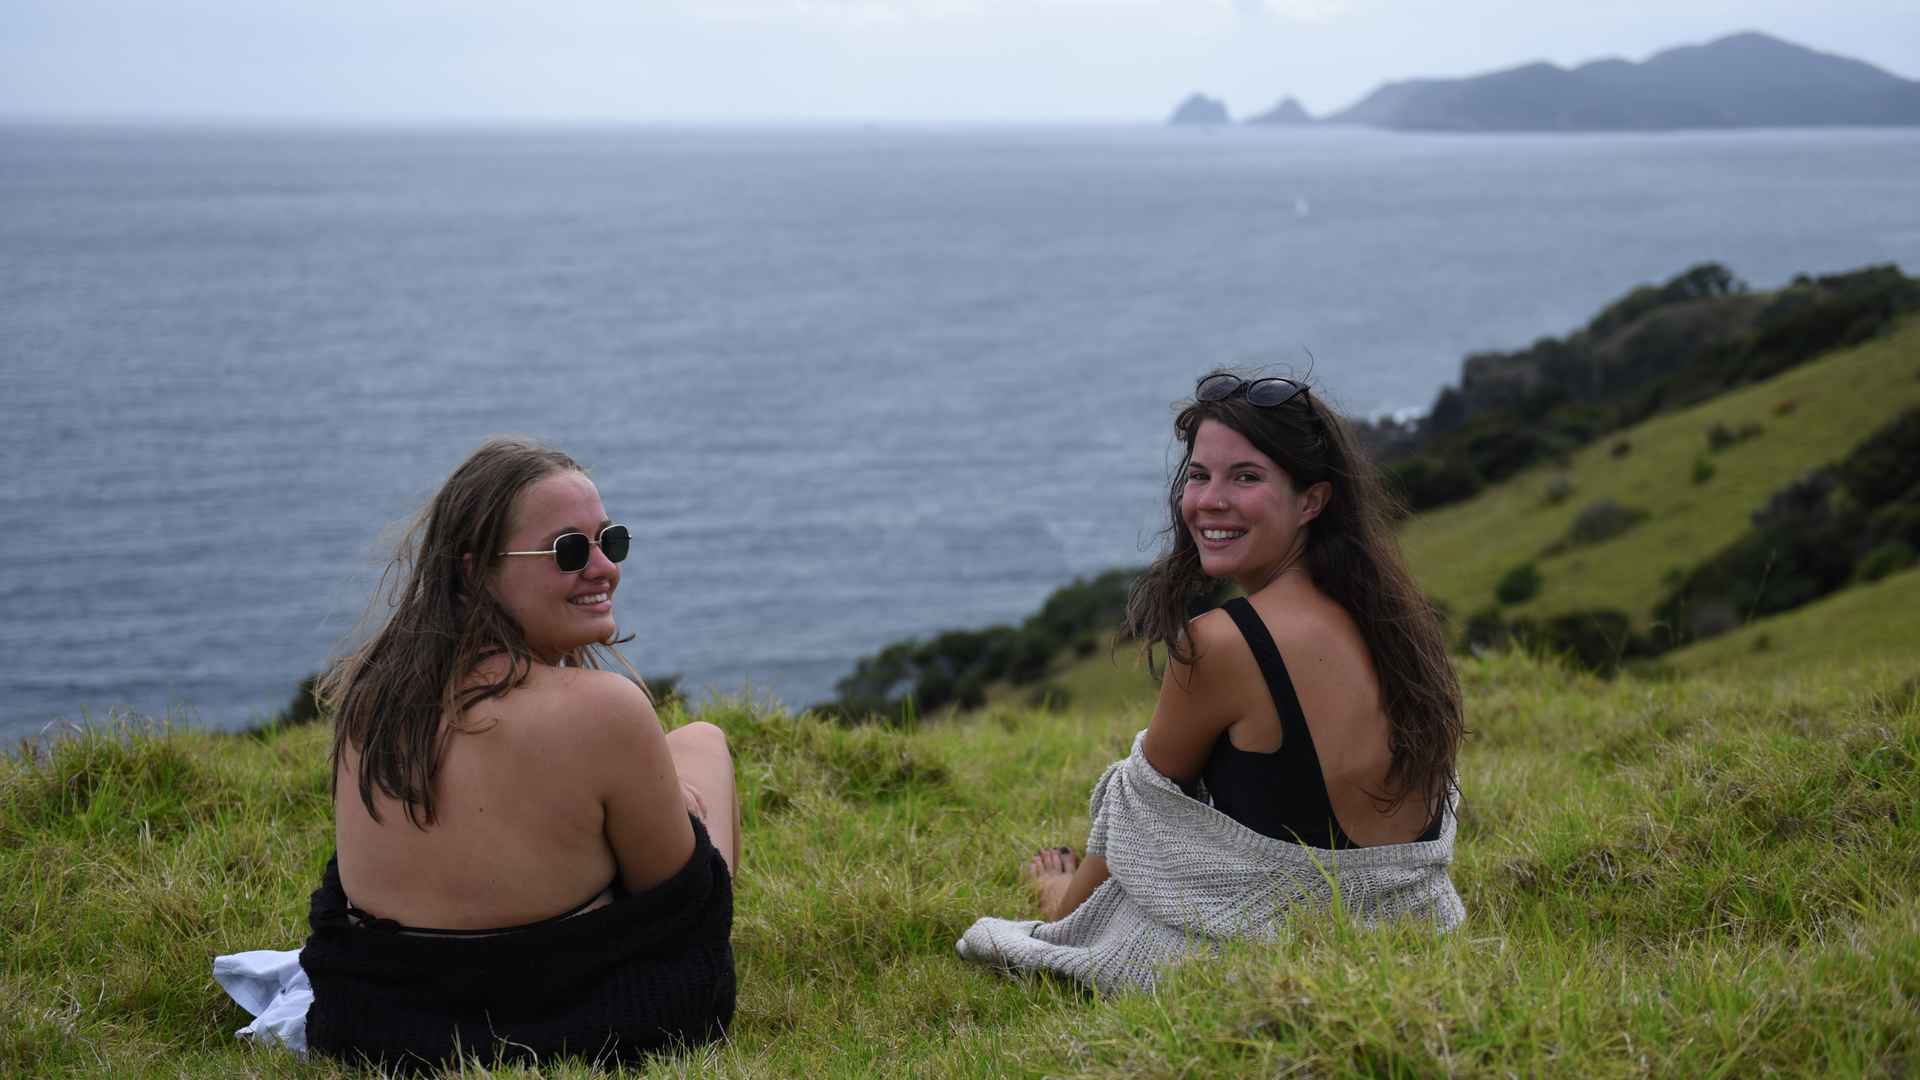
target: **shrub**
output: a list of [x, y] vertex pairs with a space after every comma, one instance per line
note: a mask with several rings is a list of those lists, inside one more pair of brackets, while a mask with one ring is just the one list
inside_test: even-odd
[[1729, 428], [1723, 423], [1715, 422], [1706, 433], [1709, 451], [1717, 453], [1745, 441], [1757, 437], [1764, 432], [1764, 428], [1756, 422], [1749, 422], [1736, 429]]
[[244, 729], [242, 733], [261, 739], [269, 738], [287, 728], [315, 723], [323, 717], [316, 690], [321, 673], [314, 673], [301, 680], [284, 709], [263, 722]]
[[1460, 645], [1469, 651], [1517, 645], [1531, 651], [1558, 655], [1577, 667], [1607, 676], [1617, 672], [1622, 659], [1656, 655], [1659, 650], [1652, 641], [1632, 631], [1629, 617], [1623, 612], [1607, 609], [1570, 612], [1542, 621], [1522, 617], [1506, 622], [1495, 608], [1479, 610], [1469, 620]]
[[1854, 449], [1837, 469], [1839, 481], [1865, 506], [1876, 507], [1905, 500], [1903, 496], [1920, 488], [1920, 406], [1906, 410], [1897, 418], [1871, 435]]
[[938, 709], [954, 701], [955, 680], [943, 670], [933, 669], [922, 674], [915, 684], [912, 694], [915, 704], [919, 710], [929, 712]]
[[1562, 473], [1556, 475], [1548, 481], [1544, 491], [1543, 499], [1546, 505], [1558, 505], [1570, 497], [1574, 490], [1573, 482], [1568, 475]]
[[1695, 459], [1691, 474], [1691, 482], [1696, 486], [1704, 485], [1712, 479], [1715, 474], [1715, 466], [1704, 454]]
[[295, 726], [314, 722], [320, 718], [320, 708], [316, 693], [316, 685], [320, 675], [314, 674], [306, 677], [298, 685], [288, 706], [281, 716], [280, 723], [287, 726]]
[[978, 672], [969, 672], [956, 681], [953, 690], [953, 701], [959, 708], [967, 710], [976, 709], [985, 705], [986, 701], [985, 684]]
[[1007, 669], [1007, 677], [1016, 684], [1034, 682], [1046, 675], [1059, 642], [1043, 632], [1036, 629], [1024, 631], [1019, 635]]
[[1504, 645], [1511, 640], [1510, 628], [1497, 608], [1490, 607], [1473, 612], [1464, 624], [1460, 644], [1463, 651], [1472, 652]]
[[1632, 633], [1629, 617], [1621, 611], [1601, 609], [1568, 613], [1548, 620], [1528, 637], [1529, 647], [1562, 655], [1579, 666], [1603, 675], [1613, 675], [1623, 658], [1649, 654], [1653, 651]]
[[1581, 546], [1601, 543], [1620, 536], [1638, 524], [1648, 516], [1645, 510], [1625, 506], [1610, 499], [1602, 499], [1594, 502], [1582, 509], [1573, 521], [1566, 539], [1569, 546]]
[[643, 682], [656, 709], [663, 709], [671, 704], [684, 701], [684, 696], [681, 689], [682, 675], [677, 673], [659, 675], [643, 676]]
[[1471, 465], [1455, 457], [1442, 458], [1430, 455], [1421, 455], [1393, 465], [1387, 471], [1389, 484], [1410, 511], [1418, 512], [1465, 499], [1477, 493], [1485, 484]]
[[1071, 704], [1072, 694], [1068, 688], [1056, 682], [1048, 682], [1031, 690], [1026, 696], [1025, 701], [1028, 706], [1049, 711], [1057, 711], [1065, 709]]
[[1542, 584], [1542, 578], [1535, 564], [1529, 561], [1512, 568], [1500, 580], [1496, 586], [1496, 596], [1501, 604], [1523, 604], [1538, 594]]
[[1916, 496], [1914, 500], [1885, 506], [1873, 512], [1868, 520], [1869, 537], [1879, 541], [1894, 540], [1903, 540], [1912, 545], [1920, 546], [1920, 496]]
[[1856, 572], [1857, 579], [1864, 582], [1876, 581], [1890, 574], [1914, 565], [1916, 561], [1920, 561], [1920, 553], [1904, 541], [1894, 540], [1880, 545], [1868, 553], [1858, 565]]

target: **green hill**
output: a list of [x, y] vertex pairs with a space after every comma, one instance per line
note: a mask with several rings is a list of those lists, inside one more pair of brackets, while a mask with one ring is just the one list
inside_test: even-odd
[[[1016, 869], [1035, 847], [1084, 839], [1089, 784], [1144, 720], [1143, 709], [993, 707], [960, 721], [900, 731], [714, 703], [700, 713], [727, 728], [740, 762], [746, 844], [736, 893], [739, 1011], [727, 1044], [657, 1061], [647, 1075], [735, 1077], [996, 1076], [1899, 1076], [1920, 1058], [1920, 706], [1914, 682], [1806, 668], [1793, 684], [1705, 679], [1603, 681], [1511, 654], [1462, 662], [1472, 729], [1461, 763], [1464, 798], [1455, 879], [1470, 912], [1464, 928], [1443, 940], [1413, 927], [1363, 933], [1333, 917], [1298, 918], [1291, 939], [1188, 962], [1158, 993], [1104, 1001], [1052, 980], [1005, 977], [956, 957], [952, 943], [975, 916], [1030, 912]], [[212, 955], [301, 942], [308, 894], [332, 845], [325, 730], [310, 725], [247, 738], [136, 727], [67, 739], [42, 756], [0, 758], [0, 1076], [346, 1076], [347, 1071], [241, 1045], [231, 1033], [247, 1019], [210, 980]], [[546, 1075], [601, 1075], [584, 1062]], [[465, 1076], [527, 1076], [473, 1066]]]
[[[1655, 418], [1571, 454], [1564, 467], [1538, 466], [1465, 502], [1429, 511], [1408, 521], [1401, 542], [1422, 585], [1457, 616], [1492, 605], [1500, 578], [1525, 561], [1537, 564], [1542, 584], [1534, 598], [1508, 607], [1510, 613], [1537, 616], [1601, 608], [1623, 610], [1644, 630], [1668, 580], [1733, 541], [1772, 492], [1817, 466], [1839, 460], [1870, 431], [1920, 402], [1920, 320], [1909, 320], [1884, 338], [1844, 350], [1687, 410]], [[1579, 515], [1606, 501], [1646, 517], [1613, 539], [1555, 550], [1569, 535]], [[1708, 436], [1717, 429], [1738, 439], [1715, 453]], [[1711, 477], [1695, 482], [1699, 465], [1711, 470]]]

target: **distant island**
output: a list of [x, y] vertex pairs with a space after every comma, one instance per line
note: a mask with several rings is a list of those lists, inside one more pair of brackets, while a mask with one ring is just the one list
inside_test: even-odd
[[[1320, 123], [1371, 126], [1395, 131], [1520, 132], [1650, 131], [1723, 128], [1920, 125], [1920, 81], [1903, 79], [1864, 62], [1817, 51], [1758, 32], [1744, 32], [1706, 43], [1665, 50], [1638, 64], [1617, 58], [1597, 60], [1569, 69], [1545, 61], [1458, 79], [1413, 79], [1385, 83], [1353, 105], [1315, 121], [1292, 97], [1246, 122], [1259, 125]], [[1195, 94], [1186, 104], [1204, 100], [1218, 107], [1219, 123], [1227, 122], [1225, 104]], [[1176, 112], [1173, 123], [1192, 123]]]
[[1264, 126], [1280, 126], [1310, 124], [1315, 121], [1295, 97], [1286, 97], [1272, 108], [1246, 120], [1247, 125]]
[[1168, 123], [1173, 126], [1216, 126], [1230, 124], [1230, 116], [1223, 101], [1195, 93], [1178, 105], [1170, 116]]

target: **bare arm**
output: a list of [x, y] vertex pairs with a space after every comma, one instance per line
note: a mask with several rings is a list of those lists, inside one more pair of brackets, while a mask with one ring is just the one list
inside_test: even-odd
[[[1198, 648], [1193, 665], [1172, 662], [1162, 684], [1155, 715], [1149, 725], [1143, 749], [1149, 763], [1160, 773], [1185, 784], [1200, 776], [1215, 741], [1239, 716], [1232, 665], [1244, 654], [1252, 662], [1243, 644], [1235, 654], [1238, 633], [1224, 612], [1214, 612], [1196, 619], [1189, 627]], [[1111, 874], [1102, 855], [1090, 854], [1080, 860], [1063, 892], [1042, 908], [1049, 921], [1063, 918], [1078, 908]]]
[[1244, 673], [1235, 670], [1239, 665], [1253, 665], [1252, 657], [1226, 611], [1216, 610], [1194, 619], [1187, 627], [1197, 650], [1192, 665], [1170, 660], [1143, 746], [1145, 757], [1155, 770], [1184, 785], [1200, 777], [1216, 739], [1244, 714], [1242, 696]]
[[596, 672], [582, 682], [582, 705], [595, 714], [594, 779], [604, 807], [606, 836], [626, 888], [635, 892], [657, 885], [682, 869], [694, 851], [694, 838], [682, 785], [676, 773], [663, 729], [645, 693], [627, 679]]

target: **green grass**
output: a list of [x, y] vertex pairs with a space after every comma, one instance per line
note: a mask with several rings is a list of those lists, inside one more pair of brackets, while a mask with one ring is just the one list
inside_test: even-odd
[[[1111, 703], [1052, 712], [1005, 706], [911, 731], [853, 730], [728, 702], [702, 710], [732, 734], [744, 789], [746, 852], [738, 893], [739, 1013], [728, 1044], [658, 1061], [650, 1074], [746, 1077], [1076, 1075], [1911, 1075], [1920, 1064], [1920, 699], [1901, 673], [1808, 668], [1790, 682], [1677, 678], [1602, 682], [1524, 657], [1500, 655], [1464, 662], [1470, 722], [1456, 881], [1470, 910], [1467, 925], [1445, 940], [1407, 929], [1367, 934], [1331, 917], [1303, 921], [1297, 939], [1185, 964], [1157, 994], [1103, 1001], [1054, 980], [1005, 978], [956, 958], [952, 942], [976, 915], [1027, 912], [1016, 866], [1031, 848], [1083, 837], [1088, 785], [1146, 718], [1131, 690]], [[324, 731], [311, 728], [246, 739], [131, 724], [62, 741], [48, 755], [0, 762], [0, 1075], [340, 1075], [231, 1038], [246, 1018], [210, 981], [213, 954], [299, 943], [307, 894], [331, 845]]]
[[[1771, 493], [1818, 465], [1838, 460], [1870, 432], [1920, 400], [1920, 320], [1910, 320], [1893, 334], [1797, 368], [1771, 379], [1607, 437], [1573, 454], [1566, 468], [1538, 466], [1464, 503], [1429, 511], [1409, 521], [1401, 540], [1418, 580], [1459, 618], [1493, 604], [1499, 579], [1520, 563], [1534, 560], [1544, 581], [1535, 599], [1505, 609], [1513, 615], [1548, 616], [1574, 610], [1608, 608], [1624, 611], [1644, 629], [1671, 570], [1690, 568], [1734, 540]], [[1615, 539], [1542, 557], [1565, 536], [1580, 510], [1604, 498], [1648, 513], [1648, 518]], [[1709, 455], [1706, 433], [1717, 423], [1734, 432], [1756, 423], [1762, 433]], [[1548, 492], [1558, 479], [1571, 482], [1571, 494], [1554, 503]], [[1703, 457], [1712, 464], [1712, 478], [1696, 485], [1693, 470]], [[1626, 455], [1615, 458], [1613, 448], [1624, 441]]]

